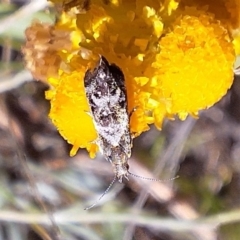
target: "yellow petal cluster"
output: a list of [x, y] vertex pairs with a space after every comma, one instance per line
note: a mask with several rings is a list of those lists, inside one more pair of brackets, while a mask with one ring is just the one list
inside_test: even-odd
[[[178, 114], [180, 119], [184, 120], [188, 114], [196, 116], [199, 110], [210, 107], [222, 97], [231, 86], [233, 78], [233, 68], [232, 64], [235, 60], [233, 47], [226, 29], [221, 25], [219, 21], [214, 20], [212, 15], [200, 11], [195, 13], [196, 16], [186, 15], [180, 17], [174, 22], [172, 31], [164, 36], [160, 41], [160, 52], [156, 56], [156, 62], [152, 63], [155, 69], [156, 87], [159, 91], [160, 99], [164, 96], [168, 101], [168, 105], [166, 109], [167, 113], [173, 115]], [[191, 13], [191, 8], [186, 11]], [[157, 101], [158, 96], [154, 97]]]
[[239, 49], [240, 43], [240, 30], [239, 32], [240, 26], [240, 1], [238, 0], [181, 0], [179, 5], [179, 9], [183, 10], [185, 8], [191, 7], [192, 9], [194, 8], [199, 10], [203, 10], [206, 13], [212, 14], [216, 20], [221, 21], [221, 24], [226, 28], [227, 28], [230, 34], [234, 39], [234, 46], [236, 54], [239, 55], [240, 53]]
[[51, 101], [51, 110], [49, 116], [57, 127], [60, 133], [67, 141], [73, 145], [70, 155], [75, 155], [75, 154], [79, 147], [86, 148], [91, 153], [96, 152], [97, 148], [96, 144], [93, 142], [96, 140], [97, 136], [92, 120], [88, 113], [90, 110], [86, 98], [82, 78], [83, 80], [84, 75], [83, 74], [86, 69], [82, 69], [82, 71], [73, 71], [69, 74], [65, 73], [61, 74], [59, 78], [59, 83], [55, 90], [55, 94], [52, 94], [52, 91], [48, 91], [46, 95]]
[[[128, 98], [128, 111], [137, 110], [131, 115], [130, 130], [136, 136], [149, 129], [149, 124], [153, 123], [160, 129], [164, 117], [173, 118], [176, 114], [183, 120], [188, 115], [197, 116], [199, 110], [210, 107], [223, 96], [232, 84], [233, 76], [233, 67], [236, 51], [234, 53], [233, 35], [231, 31], [237, 20], [232, 3], [237, 0], [220, 1], [218, 6], [215, 0], [194, 0], [112, 0], [108, 1], [92, 0], [88, 7], [83, 0], [57, 0], [52, 2], [62, 5], [64, 11], [57, 22], [53, 27], [55, 33], [61, 32], [68, 33], [65, 47], [57, 49], [54, 54], [62, 60], [57, 66], [58, 70], [58, 76], [47, 76], [48, 81], [52, 87], [46, 94], [51, 104], [50, 117], [63, 137], [74, 146], [70, 154], [75, 155], [78, 148], [87, 148], [92, 157], [98, 149], [94, 141], [97, 139], [97, 132], [93, 125], [92, 119], [88, 114], [89, 108], [83, 83], [84, 75], [88, 68], [93, 68], [100, 55], [105, 56], [110, 63], [114, 63], [121, 68], [125, 76]], [[59, 42], [58, 34], [51, 36], [51, 44]], [[70, 12], [72, 7], [77, 7], [79, 11], [74, 13]]]

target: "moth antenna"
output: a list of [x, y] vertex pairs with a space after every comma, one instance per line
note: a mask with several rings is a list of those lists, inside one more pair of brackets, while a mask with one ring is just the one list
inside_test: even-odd
[[112, 181], [109, 185], [108, 187], [102, 194], [97, 201], [96, 201], [91, 205], [88, 207], [84, 208], [84, 210], [88, 210], [94, 207], [104, 196], [110, 189], [116, 181], [117, 177], [116, 174], [114, 178]]
[[178, 176], [176, 176], [172, 178], [166, 179], [164, 179], [160, 180], [162, 179], [158, 179], [152, 178], [144, 177], [134, 174], [130, 172], [128, 172], [131, 176], [142, 179], [151, 181], [160, 182], [165, 182], [174, 180], [180, 177]]

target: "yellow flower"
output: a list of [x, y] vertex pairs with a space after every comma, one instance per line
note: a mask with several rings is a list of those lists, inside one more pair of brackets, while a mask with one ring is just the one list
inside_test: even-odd
[[183, 9], [187, 7], [197, 8], [197, 9], [205, 11], [205, 12], [213, 15], [215, 19], [216, 20], [220, 21], [223, 26], [229, 30], [230, 34], [234, 39], [234, 45], [236, 53], [238, 56], [240, 53], [239, 49], [240, 43], [240, 30], [239, 32], [240, 26], [240, 1], [238, 0], [181, 0], [180, 3], [179, 8]]
[[233, 41], [234, 46], [236, 54], [236, 55], [240, 55], [240, 31], [238, 32], [237, 33]]
[[[159, 91], [160, 99], [163, 97], [169, 101], [169, 105], [165, 110], [171, 114], [178, 114], [180, 119], [184, 120], [188, 114], [196, 116], [199, 110], [210, 107], [222, 97], [226, 94], [227, 89], [231, 86], [233, 78], [233, 63], [235, 59], [232, 45], [226, 29], [210, 15], [200, 11], [195, 13], [196, 16], [185, 15], [178, 18], [174, 24], [174, 29], [160, 40], [160, 51], [156, 56], [156, 61], [152, 64], [155, 69], [154, 75], [157, 77], [156, 87]], [[191, 8], [186, 11], [191, 13]], [[155, 95], [156, 101], [159, 97]]]
[[[173, 118], [177, 115], [184, 120], [188, 115], [197, 116], [199, 111], [211, 106], [225, 95], [233, 80], [233, 64], [235, 59], [234, 46], [232, 39], [233, 35], [231, 30], [236, 22], [232, 7], [226, 7], [225, 1], [220, 1], [218, 6], [215, 1], [202, 1], [185, 0], [181, 1], [169, 0], [114, 0], [108, 1], [92, 0], [90, 6], [84, 7], [84, 1], [78, 0], [52, 1], [63, 5], [64, 12], [54, 27], [55, 35], [51, 35], [51, 44], [59, 43], [59, 32], [67, 33], [66, 43], [55, 49], [55, 55], [61, 58], [61, 63], [56, 66], [58, 70], [58, 76], [46, 76], [47, 80], [52, 87], [46, 94], [51, 104], [50, 117], [63, 137], [74, 146], [70, 155], [74, 155], [79, 147], [87, 149], [92, 157], [98, 149], [94, 141], [97, 139], [97, 133], [93, 125], [92, 119], [88, 114], [89, 108], [86, 97], [83, 81], [85, 73], [89, 68], [93, 68], [101, 54], [111, 63], [114, 63], [121, 68], [125, 76], [128, 98], [128, 111], [137, 110], [131, 115], [130, 130], [136, 136], [149, 129], [149, 124], [153, 123], [160, 129], [164, 117]], [[74, 13], [69, 10], [73, 7], [77, 7], [80, 11]]]
[[57, 127], [60, 133], [69, 143], [74, 144], [70, 155], [74, 155], [79, 147], [87, 148], [90, 153], [97, 151], [97, 146], [93, 143], [97, 136], [91, 117], [88, 115], [89, 109], [84, 90], [83, 82], [82, 80], [84, 76], [83, 74], [86, 69], [82, 69], [82, 71], [73, 71], [69, 74], [63, 73], [59, 78], [59, 83], [55, 90], [55, 94], [53, 95], [51, 94], [51, 90], [47, 92], [46, 96], [51, 100], [51, 111], [49, 115], [53, 122]]

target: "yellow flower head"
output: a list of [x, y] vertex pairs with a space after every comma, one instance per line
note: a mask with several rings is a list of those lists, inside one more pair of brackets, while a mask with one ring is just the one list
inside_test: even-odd
[[[156, 79], [156, 89], [159, 89], [158, 95], [155, 96], [156, 101], [160, 97], [160, 99], [168, 99], [168, 104], [167, 109], [168, 114], [178, 114], [183, 121], [188, 114], [197, 115], [198, 111], [211, 106], [223, 96], [232, 84], [233, 76], [233, 68], [232, 64], [235, 59], [232, 45], [227, 30], [222, 26], [220, 22], [215, 20], [213, 16], [190, 8], [185, 10], [184, 14], [175, 20], [172, 31], [160, 39], [160, 51], [156, 56], [156, 60], [152, 65], [156, 69], [154, 73]], [[191, 12], [195, 14], [190, 15]]]
[[[84, 1], [78, 0], [58, 0], [53, 2], [62, 4], [64, 11], [54, 27], [55, 36], [59, 36], [60, 32], [68, 33], [65, 46], [55, 49], [55, 55], [62, 60], [57, 66], [59, 76], [51, 76], [47, 74], [46, 78], [52, 87], [46, 94], [51, 103], [50, 117], [64, 138], [73, 145], [71, 155], [75, 154], [78, 148], [87, 148], [92, 157], [98, 149], [94, 141], [98, 137], [91, 118], [88, 114], [89, 108], [86, 97], [83, 81], [85, 73], [89, 68], [93, 68], [101, 54], [110, 62], [115, 64], [122, 69], [125, 77], [128, 99], [129, 112], [136, 108], [130, 119], [130, 130], [136, 136], [149, 129], [149, 124], [154, 123], [159, 129], [165, 117], [173, 118], [177, 114], [183, 120], [189, 114], [197, 116], [199, 110], [210, 107], [221, 98], [232, 84], [233, 76], [233, 65], [235, 58], [234, 47], [228, 26], [232, 23], [231, 15], [225, 6], [224, 20], [219, 18], [224, 14], [213, 13], [211, 6], [203, 6], [197, 1], [153, 0], [114, 0], [108, 1], [92, 0], [87, 7], [83, 5]], [[51, 44], [59, 42], [59, 37], [52, 37]], [[73, 7], [77, 7], [79, 11], [74, 13], [69, 11]]]
[[[60, 78], [60, 83], [56, 89], [55, 94], [49, 95], [53, 90], [47, 92], [47, 96], [51, 101], [51, 110], [49, 115], [53, 122], [58, 128], [59, 131], [62, 135], [69, 143], [73, 144], [73, 148], [70, 155], [74, 155], [79, 147], [86, 148], [90, 152], [96, 152], [97, 146], [93, 142], [97, 137], [96, 131], [95, 131], [91, 117], [86, 113], [90, 111], [87, 101], [82, 80], [84, 76], [84, 69], [81, 71], [73, 71], [69, 74], [63, 73]], [[92, 157], [95, 155], [91, 155]]]

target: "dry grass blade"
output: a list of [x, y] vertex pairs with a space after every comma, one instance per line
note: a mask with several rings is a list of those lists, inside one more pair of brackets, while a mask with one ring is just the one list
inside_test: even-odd
[[[188, 137], [189, 134], [195, 123], [194, 119], [189, 119], [183, 123], [173, 140], [162, 154], [160, 155], [159, 160], [156, 167], [155, 166], [154, 175], [158, 175], [162, 172], [164, 168], [164, 164], [166, 164], [166, 162], [170, 162], [171, 166], [171, 169], [174, 171], [170, 174], [174, 176], [176, 174], [176, 170], [179, 164], [180, 158], [181, 153], [185, 142]], [[139, 212], [141, 208], [142, 208], [148, 197], [149, 193], [149, 187], [148, 188], [143, 188], [140, 193], [138, 198], [135, 202], [132, 207], [134, 211], [135, 212]], [[128, 225], [125, 231], [124, 238], [122, 239], [127, 240], [128, 240], [132, 239], [135, 228], [135, 226], [134, 221], [133, 223]], [[174, 214], [174, 213], [173, 209], [169, 209], [172, 214]], [[147, 184], [152, 186], [152, 182]], [[163, 192], [162, 196], [166, 196]], [[150, 187], [152, 189], [154, 189], [154, 187]], [[191, 208], [191, 212], [193, 211]], [[183, 218], [184, 214], [182, 214]], [[169, 200], [171, 199], [166, 199]]]
[[[236, 63], [234, 72], [236, 80], [227, 95], [213, 108], [206, 110], [196, 122], [190, 119], [185, 122], [175, 121], [167, 122], [160, 133], [154, 127], [134, 140], [132, 156], [129, 160], [130, 172], [143, 177], [166, 179], [179, 175], [179, 179], [167, 182], [148, 181], [142, 178], [129, 176], [129, 182], [125, 179], [124, 184], [116, 183], [95, 208], [84, 212], [84, 207], [88, 206], [103, 193], [113, 178], [114, 174], [111, 164], [102, 158], [90, 159], [85, 150], [80, 150], [74, 158], [69, 157], [70, 146], [59, 134], [48, 118], [49, 103], [45, 98], [46, 84], [32, 80], [32, 76], [24, 70], [21, 49], [24, 28], [31, 24], [32, 19], [40, 15], [45, 21], [52, 20], [51, 11], [43, 11], [48, 5], [48, 0], [24, 0], [1, 1], [12, 6], [6, 10], [1, 9], [0, 33], [2, 37], [1, 53], [0, 96], [0, 218], [0, 240], [46, 240], [55, 239], [78, 240], [82, 239], [99, 240], [128, 240], [132, 239], [143, 240], [155, 239], [160, 240], [195, 240], [238, 239], [240, 234], [239, 224], [240, 220], [240, 204], [239, 200], [240, 184], [240, 113], [239, 109], [240, 93], [239, 75], [240, 76], [239, 57]], [[67, 0], [70, 4], [77, 1]], [[79, 124], [83, 123], [79, 118]], [[58, 226], [61, 231], [59, 235]]]

